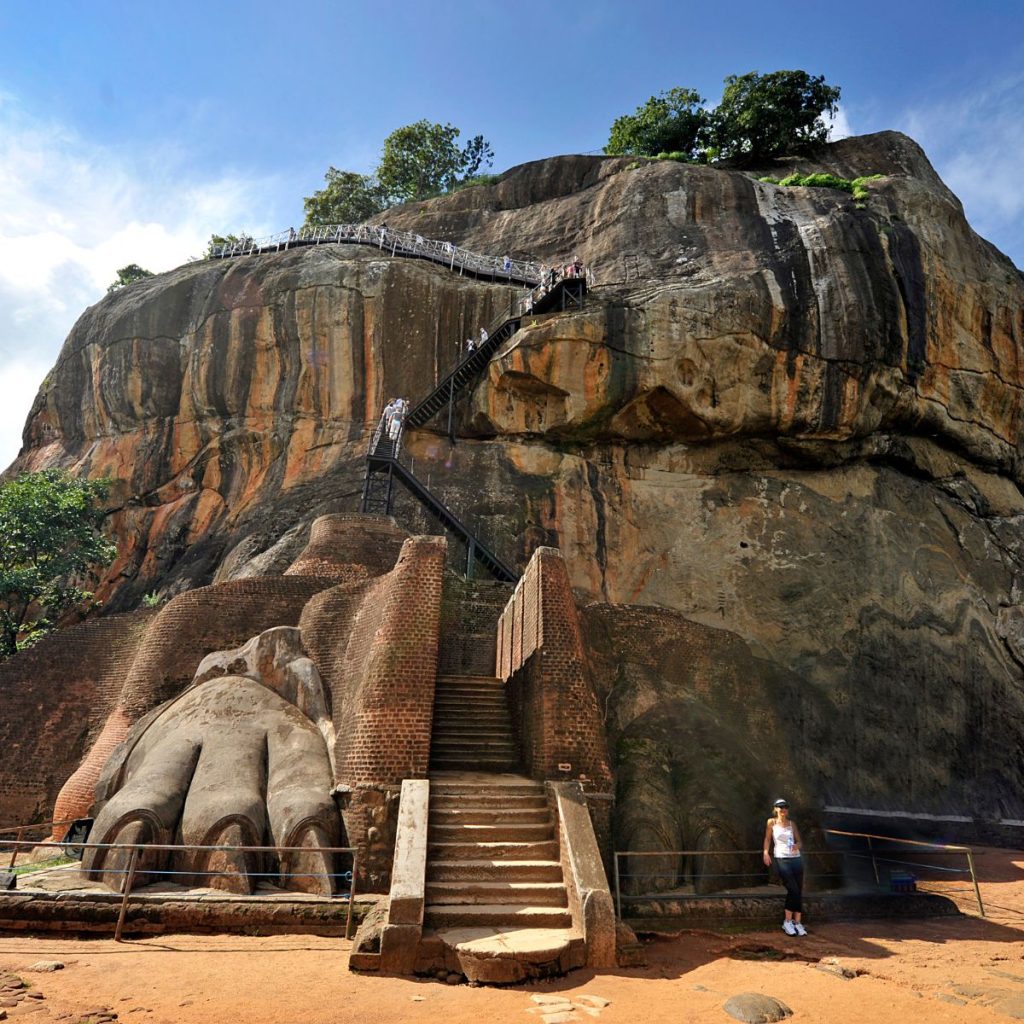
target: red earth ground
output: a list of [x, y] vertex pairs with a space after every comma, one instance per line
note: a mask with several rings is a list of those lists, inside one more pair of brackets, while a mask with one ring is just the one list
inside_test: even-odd
[[[989, 849], [978, 857], [988, 917], [981, 919], [966, 892], [960, 901], [965, 916], [919, 921], [870, 921], [814, 926], [806, 939], [787, 938], [780, 930], [719, 934], [702, 931], [644, 943], [649, 966], [596, 973], [581, 970], [561, 979], [500, 989], [353, 974], [347, 970], [348, 941], [305, 936], [271, 937], [168, 935], [125, 941], [47, 936], [0, 936], [0, 973], [13, 970], [45, 998], [24, 1000], [8, 1010], [10, 1020], [78, 1022], [85, 1011], [107, 1007], [132, 1024], [204, 1024], [242, 1020], [247, 1024], [380, 1022], [471, 1024], [495, 1021], [542, 1022], [534, 995], [559, 994], [573, 1000], [585, 993], [611, 1001], [603, 1009], [577, 1010], [569, 1020], [601, 1019], [602, 1024], [729, 1022], [722, 1003], [736, 993], [757, 992], [775, 996], [794, 1010], [793, 1024], [863, 1024], [995, 1022], [1024, 1018], [1024, 853]], [[26, 968], [43, 959], [63, 961], [65, 969], [53, 974], [28, 973]]]

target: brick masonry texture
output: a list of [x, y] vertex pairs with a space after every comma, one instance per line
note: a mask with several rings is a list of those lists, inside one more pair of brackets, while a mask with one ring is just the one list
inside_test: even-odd
[[449, 570], [445, 573], [438, 674], [493, 676], [496, 670], [496, 630], [497, 622], [511, 596], [513, 588], [510, 584], [495, 581], [466, 579]]
[[286, 571], [286, 575], [329, 577], [340, 583], [366, 580], [388, 572], [393, 566], [408, 535], [399, 528], [392, 517], [378, 516], [333, 514], [319, 517], [312, 523], [308, 545]]
[[[0, 819], [0, 826], [49, 820], [59, 791], [75, 770], [87, 750], [100, 738], [148, 625], [157, 613], [146, 610], [84, 621], [43, 638], [38, 644], [0, 664]], [[74, 802], [75, 816], [84, 798], [91, 805], [93, 788], [80, 779], [76, 787], [80, 798]]]
[[330, 691], [336, 736], [335, 759], [337, 781], [352, 790], [343, 816], [349, 838], [360, 849], [360, 886], [387, 887], [398, 793], [403, 778], [424, 778], [428, 770], [441, 615], [443, 571], [447, 545], [443, 537], [417, 537], [406, 540], [392, 571], [368, 582], [341, 584], [311, 599], [300, 620], [304, 643]]
[[[529, 773], [537, 779], [580, 778], [586, 790], [608, 793], [611, 783], [608, 753], [600, 708], [588, 672], [579, 620], [564, 560], [556, 548], [537, 548], [498, 623], [498, 675], [507, 681], [512, 708]], [[571, 764], [570, 770], [559, 769], [560, 764]]]

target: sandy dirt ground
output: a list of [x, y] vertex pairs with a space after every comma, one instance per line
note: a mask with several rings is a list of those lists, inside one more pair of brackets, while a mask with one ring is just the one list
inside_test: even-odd
[[[79, 1021], [90, 1010], [108, 1009], [130, 1024], [202, 1024], [241, 1021], [247, 1024], [380, 1022], [438, 1022], [458, 1024], [498, 1021], [543, 1022], [535, 996], [558, 994], [585, 1006], [584, 993], [610, 1002], [574, 1012], [567, 1020], [600, 1020], [603, 1024], [729, 1022], [722, 1004], [731, 996], [748, 991], [774, 996], [792, 1008], [794, 1024], [865, 1024], [991, 1022], [1024, 1019], [1024, 853], [989, 851], [979, 858], [988, 917], [981, 920], [965, 893], [962, 904], [966, 916], [926, 921], [873, 921], [813, 926], [805, 939], [788, 938], [779, 930], [719, 934], [703, 931], [645, 943], [648, 966], [596, 973], [581, 970], [561, 979], [501, 989], [351, 974], [347, 969], [347, 941], [305, 936], [266, 937], [167, 935], [116, 943], [106, 938], [0, 936], [0, 970], [19, 974], [41, 998], [25, 998], [7, 1009], [10, 1022]], [[26, 968], [43, 959], [63, 961], [65, 969], [55, 973], [29, 973]]]

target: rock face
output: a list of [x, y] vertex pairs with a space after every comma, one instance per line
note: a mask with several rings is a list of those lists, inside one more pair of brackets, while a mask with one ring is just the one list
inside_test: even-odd
[[[618, 849], [745, 847], [757, 841], [772, 797], [784, 791], [799, 810], [831, 805], [998, 819], [1024, 819], [1024, 682], [1021, 415], [1024, 276], [967, 225], [960, 206], [910, 139], [889, 132], [829, 145], [819, 159], [775, 168], [883, 175], [862, 205], [838, 190], [776, 187], [737, 170], [571, 156], [515, 167], [498, 184], [387, 212], [388, 224], [483, 251], [562, 262], [579, 253], [597, 281], [583, 311], [528, 319], [460, 410], [458, 445], [426, 429], [407, 438], [416, 473], [508, 560], [521, 566], [539, 544], [559, 546], [572, 572], [616, 763]], [[134, 608], [143, 594], [280, 571], [295, 560], [314, 516], [357, 509], [365, 444], [386, 400], [399, 394], [420, 398], [451, 364], [461, 342], [512, 298], [508, 290], [352, 245], [189, 265], [121, 291], [84, 313], [35, 402], [16, 470], [59, 464], [117, 479], [112, 519], [121, 541], [118, 559], [99, 591], [112, 610]], [[395, 513], [409, 531], [426, 532], [417, 507], [402, 500]]]

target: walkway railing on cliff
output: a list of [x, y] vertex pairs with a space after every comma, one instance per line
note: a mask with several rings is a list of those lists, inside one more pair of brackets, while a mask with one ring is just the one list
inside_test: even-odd
[[497, 282], [504, 282], [534, 288], [541, 284], [541, 265], [536, 262], [477, 254], [450, 242], [428, 239], [416, 233], [363, 224], [336, 224], [292, 229], [260, 239], [245, 236], [211, 246], [208, 258], [227, 258], [285, 251], [294, 247], [324, 244], [356, 244], [373, 246], [390, 255], [399, 255], [428, 260], [444, 266], [450, 270]]

